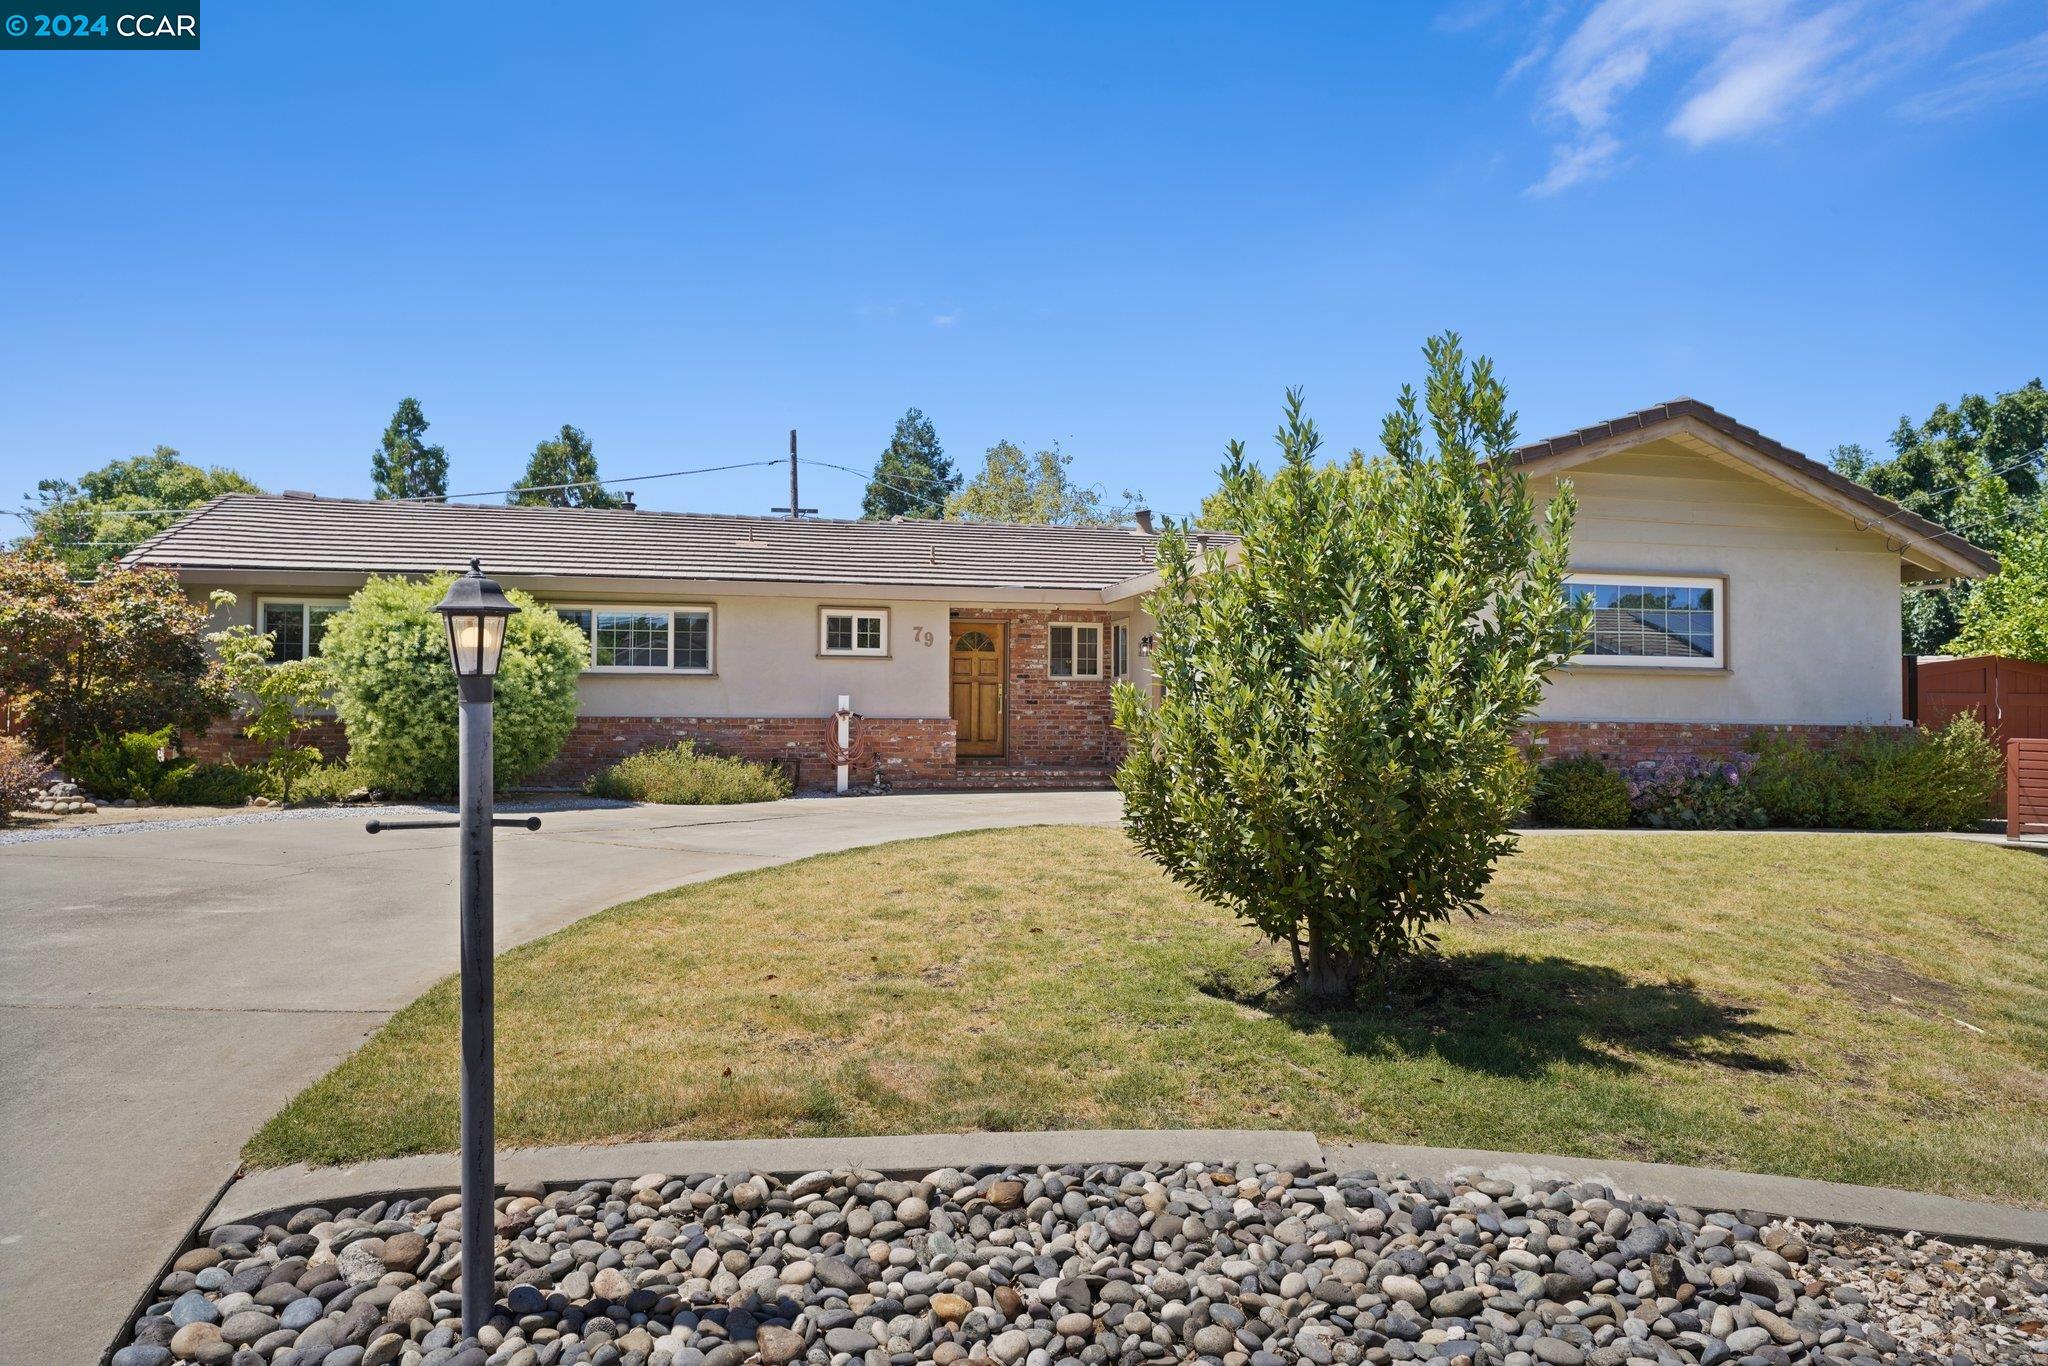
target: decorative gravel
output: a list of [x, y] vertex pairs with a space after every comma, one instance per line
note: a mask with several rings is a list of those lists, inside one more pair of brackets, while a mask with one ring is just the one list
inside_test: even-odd
[[555, 1191], [513, 1187], [498, 1201], [500, 1307], [474, 1339], [458, 1335], [458, 1197], [402, 1200], [356, 1209], [301, 1209], [276, 1225], [228, 1224], [180, 1258], [114, 1366], [159, 1366], [174, 1359], [248, 1366], [547, 1366], [736, 1366], [740, 1363], [998, 1363], [1211, 1361], [1230, 1366], [1422, 1360], [1556, 1366], [1630, 1363], [2007, 1362], [2044, 1349], [2042, 1263], [2031, 1255], [1879, 1237], [1624, 1199], [1595, 1184], [1431, 1181], [1251, 1165], [940, 1170], [914, 1181], [866, 1172], [815, 1172], [789, 1182], [754, 1174], [652, 1175]]

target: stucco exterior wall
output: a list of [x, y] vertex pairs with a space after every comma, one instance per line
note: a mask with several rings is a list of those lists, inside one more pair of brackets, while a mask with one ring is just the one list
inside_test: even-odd
[[[703, 599], [681, 596], [662, 599], [660, 605], [711, 605], [714, 609], [714, 675], [585, 672], [579, 684], [581, 714], [599, 717], [650, 716], [818, 716], [832, 712], [840, 695], [850, 695], [855, 711], [874, 718], [947, 717], [950, 708], [946, 662], [948, 611], [946, 604], [829, 597], [743, 597]], [[890, 609], [889, 654], [885, 657], [822, 657], [819, 653], [819, 609], [825, 605]]]
[[[1721, 722], [1818, 725], [1896, 724], [1900, 719], [1900, 562], [1881, 537], [1772, 484], [1685, 448], [1658, 444], [1585, 464], [1567, 473], [1580, 499], [1572, 556], [1576, 570], [1613, 572], [1644, 571], [1725, 576], [1725, 669], [1708, 671], [1588, 666], [1564, 669], [1552, 677], [1536, 721]], [[1544, 479], [1536, 490], [1548, 498], [1556, 482]]]

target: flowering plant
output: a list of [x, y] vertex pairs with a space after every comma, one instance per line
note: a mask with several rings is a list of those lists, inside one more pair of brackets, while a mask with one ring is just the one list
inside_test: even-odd
[[1756, 756], [1740, 752], [1726, 759], [1704, 759], [1696, 756], [1668, 759], [1628, 775], [1629, 802], [1636, 819], [1653, 827], [1683, 829], [1727, 829], [1760, 828], [1766, 824], [1765, 813], [1745, 785]]

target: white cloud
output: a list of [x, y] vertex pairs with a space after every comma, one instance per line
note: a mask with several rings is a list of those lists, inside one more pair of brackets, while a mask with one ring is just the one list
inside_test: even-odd
[[962, 312], [959, 308], [950, 311], [933, 315], [930, 319], [930, 325], [934, 327], [947, 328], [954, 326], [960, 319]]
[[1956, 116], [2033, 93], [2048, 87], [2048, 31], [2006, 47], [1966, 59], [1953, 65], [1946, 82], [1909, 98], [1900, 108], [1909, 117], [1932, 120]]
[[1544, 177], [1529, 187], [1528, 193], [1537, 196], [1553, 195], [1579, 184], [1606, 177], [1616, 169], [1616, 159], [1620, 151], [1620, 143], [1609, 134], [1599, 133], [1578, 143], [1558, 148], [1551, 167]]
[[2048, 33], [1954, 62], [1942, 56], [1984, 12], [2013, 0], [1598, 0], [1573, 14], [1548, 5], [1537, 17], [1503, 83], [1539, 72], [1539, 118], [1565, 130], [1546, 173], [1528, 188], [1531, 194], [1549, 194], [1611, 174], [1626, 162], [1632, 124], [1660, 123], [1665, 134], [1692, 149], [1755, 135], [1888, 89], [1901, 110], [1916, 117], [1941, 118], [2048, 86]]

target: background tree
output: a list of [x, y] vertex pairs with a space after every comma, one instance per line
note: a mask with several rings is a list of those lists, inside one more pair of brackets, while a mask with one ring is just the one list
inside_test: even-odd
[[507, 495], [507, 502], [515, 505], [602, 508], [618, 507], [624, 501], [597, 483], [598, 467], [592, 444], [582, 430], [564, 423], [557, 437], [537, 442], [517, 491]]
[[1120, 524], [1128, 520], [1132, 499], [1127, 492], [1122, 503], [1107, 507], [1101, 489], [1078, 485], [1068, 474], [1073, 458], [1054, 447], [1029, 455], [1016, 444], [1004, 439], [987, 450], [983, 468], [946, 502], [945, 515], [957, 520], [1055, 525], [1093, 525]]
[[948, 497], [960, 488], [961, 478], [940, 444], [934, 425], [919, 409], [910, 408], [896, 424], [892, 438], [875, 465], [863, 502], [863, 516], [874, 521], [899, 516], [926, 519], [943, 518]]
[[[1903, 416], [1889, 440], [1893, 454], [1882, 461], [1863, 446], [1836, 446], [1829, 461], [1837, 471], [1985, 548], [2002, 553], [2009, 538], [2029, 526], [2043, 498], [2043, 450], [2048, 441], [2048, 392], [2039, 378], [1990, 399], [1980, 394], [1965, 395], [1953, 406], [1941, 403], [1917, 426]], [[1965, 604], [1979, 585], [1965, 583], [1943, 588], [1906, 589], [1903, 608], [1904, 649], [1912, 653], [1939, 653], [1949, 648]]]
[[2048, 664], [2048, 502], [2037, 507], [2032, 525], [2008, 536], [2002, 549], [2000, 572], [1976, 585], [1960, 609], [1958, 632], [1948, 644], [1949, 652], [1966, 655], [1991, 654]]
[[0, 554], [0, 692], [23, 718], [23, 727], [37, 746], [59, 757], [74, 753], [95, 738], [164, 728], [196, 733], [229, 709], [229, 692], [218, 663], [204, 647], [209, 608], [185, 595], [173, 573], [155, 568], [109, 568], [89, 583], [74, 583], [59, 560], [45, 554]]
[[447, 457], [444, 447], [426, 444], [424, 437], [429, 426], [418, 400], [408, 396], [400, 402], [384, 432], [378, 450], [373, 454], [372, 471], [377, 499], [445, 499], [447, 495]]
[[116, 460], [79, 476], [77, 480], [45, 479], [36, 485], [40, 507], [33, 516], [30, 537], [61, 561], [72, 574], [82, 577], [177, 521], [183, 509], [196, 508], [219, 496], [233, 492], [262, 493], [259, 487], [240, 473], [221, 466], [201, 467], [185, 460], [175, 448], [157, 444], [148, 455]]
[[1567, 654], [1586, 623], [1564, 589], [1575, 500], [1564, 486], [1539, 521], [1525, 481], [1511, 462], [1515, 425], [1488, 360], [1467, 364], [1454, 333], [1427, 343], [1426, 413], [1408, 387], [1384, 425], [1385, 455], [1332, 467], [1315, 462], [1321, 441], [1292, 390], [1278, 437], [1282, 463], [1268, 480], [1257, 477], [1234, 442], [1222, 471], [1223, 496], [1242, 537], [1229, 561], [1214, 549], [1197, 565], [1182, 532], [1161, 536], [1152, 666], [1163, 693], [1156, 704], [1126, 683], [1114, 695], [1129, 751], [1118, 776], [1129, 834], [1176, 879], [1291, 948], [1299, 988], [1324, 1004], [1351, 998], [1366, 972], [1434, 943], [1433, 928], [1458, 910], [1477, 911], [1496, 862], [1515, 847], [1509, 824], [1528, 798], [1527, 772], [1512, 743], [1549, 670]]

